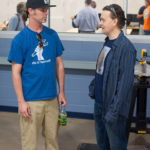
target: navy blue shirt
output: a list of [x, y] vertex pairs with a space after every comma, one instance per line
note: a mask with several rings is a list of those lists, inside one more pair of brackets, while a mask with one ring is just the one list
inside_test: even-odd
[[[105, 65], [107, 61], [107, 57], [112, 47], [112, 45], [115, 40], [107, 40], [104, 44], [104, 46], [99, 55], [97, 61], [96, 69], [95, 80], [95, 101], [98, 103], [102, 103], [102, 99], [103, 97], [102, 93], [103, 87], [103, 74], [105, 67]], [[104, 51], [104, 55], [102, 54]]]
[[[138, 14], [141, 14], [139, 15], [143, 14], [145, 7], [146, 6], [142, 6], [139, 10]], [[144, 23], [143, 17], [139, 19], [139, 24], [143, 25]]]

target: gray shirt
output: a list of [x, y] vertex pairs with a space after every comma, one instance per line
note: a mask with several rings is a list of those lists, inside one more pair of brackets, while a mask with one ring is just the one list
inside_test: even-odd
[[[9, 21], [8, 27], [8, 31], [16, 31], [20, 31], [25, 27], [22, 17], [22, 15], [18, 13], [20, 20], [20, 22], [18, 19], [17, 15], [12, 16]], [[18, 22], [19, 21], [19, 25], [17, 29], [17, 30], [16, 29]]]
[[85, 8], [80, 11], [77, 15], [76, 19], [73, 21], [76, 27], [77, 26], [79, 29], [79, 31], [94, 31], [98, 28], [100, 21], [98, 14], [98, 13], [95, 9], [90, 6], [86, 6]]

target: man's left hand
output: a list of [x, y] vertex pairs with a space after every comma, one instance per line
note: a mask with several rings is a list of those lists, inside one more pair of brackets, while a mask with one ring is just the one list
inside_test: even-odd
[[66, 101], [66, 97], [65, 97], [64, 93], [59, 93], [58, 96], [59, 104], [60, 104], [65, 107], [67, 105]]

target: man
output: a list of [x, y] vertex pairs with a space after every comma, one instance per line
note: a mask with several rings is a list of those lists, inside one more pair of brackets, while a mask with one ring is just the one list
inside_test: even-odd
[[134, 68], [136, 57], [136, 51], [132, 43], [125, 36], [122, 30], [125, 24], [125, 19], [124, 12], [120, 6], [116, 4], [112, 4], [104, 7], [101, 15], [101, 19], [100, 23], [102, 30], [102, 34], [105, 34], [107, 37], [101, 52], [100, 53], [97, 60], [95, 79], [95, 102], [94, 109], [95, 127], [97, 142], [100, 150], [127, 150], [126, 127], [126, 120], [128, 116], [131, 101], [131, 97], [134, 79]]
[[27, 20], [26, 11], [26, 7], [24, 2], [21, 2], [17, 4], [17, 14], [16, 14], [10, 18], [12, 19], [9, 20], [8, 29], [6, 30], [11, 31], [21, 31], [25, 26], [25, 21]]
[[[45, 142], [46, 150], [58, 150], [57, 138], [58, 120], [59, 110], [58, 103], [66, 107], [66, 100], [64, 92], [64, 67], [63, 62], [61, 56], [64, 50], [61, 42], [57, 34], [54, 30], [48, 28], [41, 23], [45, 23], [47, 18], [49, 5], [47, 0], [27, 0], [27, 8], [29, 15], [29, 24], [13, 39], [8, 59], [12, 64], [12, 77], [15, 91], [17, 96], [20, 116], [21, 133], [22, 143], [22, 150], [37, 150], [37, 140], [40, 127], [42, 127], [43, 135], [45, 138]], [[57, 98], [56, 83], [56, 78], [57, 78], [59, 90], [58, 96]]]
[[150, 0], [145, 0], [145, 5], [146, 7], [143, 14], [144, 18], [144, 23], [143, 28], [145, 36], [146, 35], [150, 35]]
[[144, 23], [143, 17], [143, 13], [145, 8], [145, 6], [142, 6], [139, 10], [138, 14], [137, 15], [137, 19], [139, 19], [139, 27], [140, 25], [139, 31], [139, 35], [144, 35], [143, 25]]
[[95, 33], [95, 29], [96, 31], [98, 27], [99, 29], [99, 22], [100, 22], [97, 11], [95, 10], [91, 7], [91, 2], [93, 1], [89, 0], [85, 0], [85, 6], [86, 4], [85, 8], [80, 11], [77, 15], [77, 16], [72, 18], [73, 22], [72, 23], [73, 27], [78, 27], [79, 29], [79, 33]]

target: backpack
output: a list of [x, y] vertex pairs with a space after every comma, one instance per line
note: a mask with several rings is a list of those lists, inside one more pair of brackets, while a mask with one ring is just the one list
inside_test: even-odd
[[15, 30], [16, 32], [19, 26], [20, 20], [20, 18], [18, 14], [17, 13], [16, 15], [18, 19], [18, 22]]

